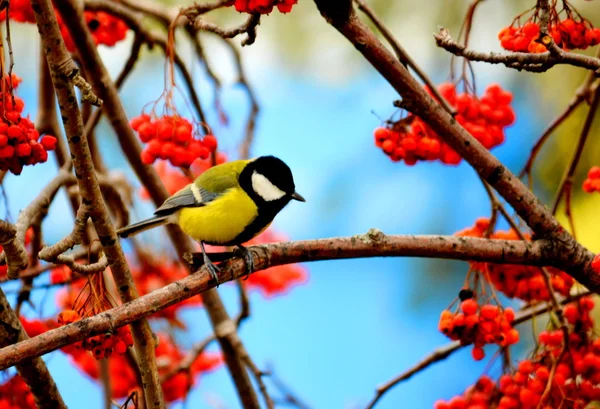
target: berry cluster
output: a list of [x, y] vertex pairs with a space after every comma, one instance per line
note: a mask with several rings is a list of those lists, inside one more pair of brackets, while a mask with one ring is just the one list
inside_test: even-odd
[[[154, 165], [158, 175], [165, 186], [170, 195], [172, 195], [190, 183], [189, 177], [183, 174], [180, 169], [174, 168], [162, 160]], [[204, 160], [199, 159], [194, 161], [190, 169], [193, 175], [196, 177], [213, 166], [213, 162], [212, 157]], [[226, 155], [219, 151], [217, 151], [215, 161], [216, 165], [224, 163], [227, 161]], [[140, 195], [143, 200], [150, 200], [150, 196], [146, 189], [143, 186], [140, 191]]]
[[33, 396], [25, 382], [19, 375], [14, 375], [6, 382], [0, 385], [0, 408], [5, 409], [33, 409], [37, 408], [34, 397]]
[[[162, 381], [162, 387], [165, 400], [169, 403], [185, 399], [191, 387], [195, 385], [197, 378], [201, 375], [213, 371], [222, 365], [223, 360], [219, 353], [203, 352], [193, 362], [188, 372], [184, 371]], [[121, 355], [112, 355], [108, 360], [111, 383], [111, 395], [114, 400], [127, 397], [130, 393], [138, 388], [137, 376], [126, 357]], [[163, 334], [158, 334], [159, 344], [155, 350], [156, 358], [160, 362], [159, 373], [162, 379], [177, 367], [185, 356], [185, 351], [180, 350], [176, 344], [168, 337]], [[72, 350], [68, 352], [74, 365], [94, 380], [100, 380], [100, 374], [98, 362], [88, 354], [80, 350]]]
[[[128, 27], [124, 21], [102, 11], [85, 11], [84, 16], [88, 27], [96, 44], [99, 45], [114, 46], [116, 43], [125, 39], [128, 29]], [[15, 22], [30, 23], [36, 23], [30, 0], [11, 0], [9, 5], [8, 14], [9, 18]], [[64, 23], [59, 13], [55, 11], [62, 35], [67, 49], [71, 52], [75, 51], [76, 47], [74, 42], [67, 27]], [[0, 21], [6, 20], [6, 9], [0, 13]]]
[[[600, 29], [592, 27], [590, 23], [585, 20], [577, 21], [571, 18], [568, 18], [555, 24], [549, 26], [548, 32], [558, 46], [567, 49], [585, 49], [589, 46], [594, 46], [600, 43]], [[521, 27], [516, 27], [512, 26], [506, 27], [499, 32], [498, 37], [503, 48], [510, 51], [530, 53], [542, 53], [547, 51], [546, 47], [538, 41], [540, 34], [540, 29], [539, 24], [530, 20]]]
[[[105, 45], [110, 47], [114, 46], [117, 42], [124, 40], [128, 31], [128, 27], [125, 22], [105, 12], [99, 11], [84, 11], [85, 20], [94, 40], [97, 45]], [[71, 52], [76, 51], [76, 46], [67, 27], [62, 20], [57, 12], [57, 18], [66, 47]]]
[[[461, 125], [486, 148], [490, 149], [502, 143], [505, 139], [504, 128], [512, 124], [515, 119], [515, 114], [510, 105], [513, 95], [496, 84], [489, 85], [481, 99], [467, 93], [457, 94], [456, 85], [449, 83], [444, 83], [438, 87], [440, 93], [457, 112], [456, 121]], [[444, 143], [441, 139], [422, 119], [411, 114], [406, 118], [395, 123], [389, 128], [377, 128], [374, 133], [375, 145], [381, 148], [394, 162], [404, 160], [407, 165], [413, 165], [418, 161], [428, 161], [439, 160], [443, 163], [455, 165], [461, 162], [462, 158], [454, 150]]]
[[217, 149], [217, 139], [211, 134], [205, 135], [202, 140], [194, 139], [194, 127], [187, 119], [174, 115], [170, 115], [154, 118], [146, 113], [132, 119], [130, 125], [138, 134], [141, 141], [147, 144], [141, 155], [142, 161], [147, 164], [153, 164], [156, 159], [167, 160], [174, 166], [181, 167], [190, 167], [198, 159], [207, 159], [211, 153]]
[[[165, 257], [153, 256], [140, 252], [137, 263], [131, 263], [131, 273], [141, 296], [164, 287], [173, 282], [188, 276], [188, 270], [180, 263], [169, 257]], [[190, 307], [197, 307], [201, 305], [201, 299], [198, 297], [193, 297], [177, 303], [152, 315], [151, 318], [164, 318], [171, 324], [180, 328], [185, 329], [184, 323], [178, 318], [177, 313], [181, 308]]]
[[[127, 347], [133, 346], [133, 340], [128, 327], [120, 327], [113, 333], [109, 333], [102, 335], [93, 336], [84, 340], [78, 345], [85, 350], [91, 351], [96, 359], [109, 358], [113, 353], [121, 354], [125, 354]], [[64, 310], [57, 315], [57, 320], [60, 325], [66, 325], [78, 321], [83, 317], [75, 310]]]
[[476, 383], [468, 388], [467, 389], [462, 396], [456, 396], [448, 401], [438, 400], [434, 405], [434, 409], [487, 409], [493, 393], [496, 392], [496, 386], [494, 381], [490, 378], [486, 376], [482, 376]]
[[[568, 322], [568, 343], [565, 342], [565, 333], [560, 329], [541, 332], [538, 336], [539, 348], [533, 357], [520, 362], [515, 372], [501, 376], [497, 384], [485, 376], [463, 394], [447, 402], [439, 401], [435, 404], [436, 409], [470, 408], [531, 409], [538, 407], [549, 408], [563, 408], [584, 409], [592, 402], [600, 400], [600, 388], [595, 387], [600, 383], [600, 339], [593, 337], [593, 323], [589, 314], [595, 303], [589, 298], [585, 297], [568, 305], [562, 311]], [[484, 388], [479, 384], [483, 381]]]
[[[494, 287], [511, 298], [518, 298], [525, 301], [550, 301], [550, 295], [543, 276], [543, 271], [538, 267], [518, 265], [471, 262], [473, 270], [483, 273], [485, 279], [489, 278]], [[552, 267], [546, 267], [553, 290], [564, 296], [568, 295], [574, 283], [573, 278], [563, 271]], [[483, 237], [489, 226], [489, 218], [479, 218], [474, 226], [458, 232], [454, 235], [460, 236]], [[513, 230], [499, 231], [492, 233], [489, 238], [508, 240], [520, 240], [519, 235]], [[525, 239], [530, 241], [530, 235], [524, 234]]]
[[470, 298], [461, 302], [459, 311], [453, 312], [449, 310], [442, 311], [439, 323], [439, 330], [453, 340], [458, 340], [464, 345], [475, 344], [472, 353], [474, 360], [482, 360], [485, 355], [483, 346], [487, 344], [496, 344], [503, 347], [517, 343], [519, 339], [519, 332], [511, 326], [515, 316], [513, 310], [509, 308], [502, 310], [497, 306], [491, 304], [479, 305], [475, 299]]
[[[11, 0], [8, 6], [8, 13], [9, 19], [16, 22], [25, 23], [36, 23], [36, 21], [31, 4], [30, 0]], [[0, 11], [0, 21], [4, 21], [6, 17], [7, 10]]]
[[593, 166], [589, 171], [587, 177], [582, 186], [583, 190], [587, 193], [600, 192], [600, 166]]
[[29, 119], [21, 116], [25, 103], [19, 98], [8, 91], [11, 87], [14, 91], [22, 81], [14, 73], [11, 78], [6, 75], [3, 79], [2, 89], [4, 90], [0, 102], [0, 171], [10, 171], [17, 176], [21, 173], [23, 166], [46, 162], [48, 158], [48, 151], [55, 150], [57, 141], [55, 137], [47, 135], [40, 138], [40, 134]]
[[297, 2], [297, 0], [236, 0], [232, 2], [237, 12], [268, 14], [271, 13], [274, 7], [276, 6], [280, 13], [289, 13]]

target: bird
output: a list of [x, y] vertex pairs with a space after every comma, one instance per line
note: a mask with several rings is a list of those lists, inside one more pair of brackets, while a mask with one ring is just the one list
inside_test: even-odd
[[220, 269], [211, 262], [206, 252], [204, 245], [236, 246], [237, 253], [245, 259], [248, 275], [254, 270], [253, 257], [243, 244], [261, 233], [268, 228], [278, 213], [292, 200], [305, 202], [305, 198], [296, 192], [293, 175], [287, 164], [279, 158], [269, 155], [246, 160], [237, 160], [214, 166], [205, 171], [192, 182], [168, 198], [154, 213], [154, 217], [117, 229], [117, 236], [125, 238], [162, 225], [176, 224], [188, 235], [200, 244], [204, 262], [214, 280], [219, 284], [217, 273]]

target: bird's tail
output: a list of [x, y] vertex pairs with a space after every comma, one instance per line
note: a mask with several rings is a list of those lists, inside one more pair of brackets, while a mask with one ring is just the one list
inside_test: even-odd
[[129, 225], [117, 230], [117, 235], [123, 238], [131, 236], [152, 228], [162, 225], [167, 224], [168, 222], [169, 215], [165, 215], [163, 216], [158, 216], [148, 219], [139, 222], [134, 224]]

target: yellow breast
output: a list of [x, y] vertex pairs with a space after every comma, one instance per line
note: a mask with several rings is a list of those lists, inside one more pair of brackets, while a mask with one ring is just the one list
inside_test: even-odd
[[202, 207], [183, 208], [178, 213], [178, 223], [184, 232], [189, 235], [197, 241], [203, 241], [209, 244], [227, 244], [232, 242], [257, 216], [257, 207], [248, 195], [244, 193], [241, 188], [232, 188], [225, 192], [222, 196]]

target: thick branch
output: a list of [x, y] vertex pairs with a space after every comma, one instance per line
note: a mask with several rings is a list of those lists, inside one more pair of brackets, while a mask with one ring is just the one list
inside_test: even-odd
[[[565, 263], [566, 255], [553, 253], [556, 249], [551, 242], [544, 240], [529, 242], [509, 240], [497, 240], [449, 236], [387, 236], [375, 229], [366, 234], [343, 238], [335, 238], [281, 243], [249, 247], [254, 260], [255, 272], [271, 267], [298, 262], [369, 257], [418, 256], [517, 264], [559, 266]], [[0, 370], [5, 369], [25, 359], [42, 355], [77, 341], [129, 324], [214, 287], [215, 283], [206, 269], [202, 269], [196, 273], [137, 299], [93, 317], [49, 331], [32, 339], [0, 350]], [[247, 275], [245, 262], [241, 257], [225, 261], [220, 265], [219, 282], [231, 281]], [[226, 328], [218, 327], [217, 338]]]
[[551, 213], [531, 191], [496, 158], [471, 135], [426, 92], [407, 70], [379, 41], [357, 17], [352, 7], [351, 0], [338, 1], [328, 0], [314, 0], [325, 19], [329, 22], [356, 47], [402, 97], [403, 106], [414, 114], [426, 120], [428, 125], [438, 134], [440, 138], [469, 162], [482, 178], [497, 190], [500, 195], [512, 206], [520, 217], [525, 221], [538, 237], [552, 238], [563, 247], [563, 252], [571, 256], [571, 265], [567, 271], [576, 276], [580, 283], [590, 288], [600, 289], [600, 276], [592, 270], [590, 264], [593, 254], [576, 242], [572, 236], [564, 230]]
[[22, 270], [25, 270], [28, 266], [28, 256], [23, 242], [18, 240], [16, 227], [6, 221], [0, 220], [0, 244], [3, 247], [6, 261], [8, 267], [7, 274], [7, 278], [12, 279], [17, 278]]
[[580, 54], [570, 52], [566, 52], [557, 47], [552, 49], [553, 52], [549, 52], [533, 54], [520, 52], [508, 53], [481, 52], [468, 49], [464, 46], [454, 41], [447, 30], [442, 28], [439, 33], [434, 35], [436, 42], [438, 46], [455, 55], [463, 57], [471, 61], [487, 62], [493, 64], [503, 64], [507, 67], [525, 71], [542, 72], [547, 70], [556, 65], [571, 65], [588, 69], [600, 76], [600, 59]]
[[[84, 134], [82, 115], [77, 104], [77, 99], [70, 78], [64, 75], [61, 67], [71, 59], [65, 47], [54, 13], [52, 2], [48, 0], [33, 0], [32, 4], [52, 78], [56, 91], [79, 188], [82, 196], [82, 203], [91, 209], [90, 214], [107, 259], [111, 267], [111, 271], [123, 303], [136, 299], [138, 295], [121, 247], [113, 226], [96, 177], [87, 139]], [[160, 408], [164, 407], [154, 352], [154, 343], [152, 333], [147, 321], [143, 319], [131, 324], [135, 348], [142, 372], [143, 386], [147, 407]], [[72, 26], [86, 26], [75, 22], [84, 22], [82, 10], [77, 10], [73, 2], [61, 2], [57, 5], [65, 21], [70, 22]], [[80, 31], [72, 30], [71, 34], [75, 39], [90, 35], [86, 28]]]

